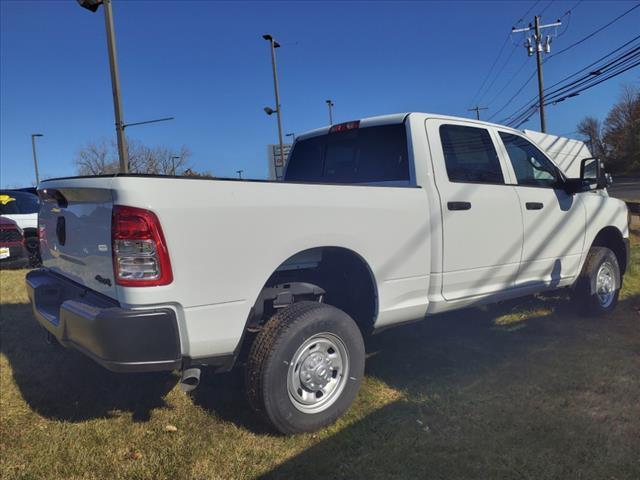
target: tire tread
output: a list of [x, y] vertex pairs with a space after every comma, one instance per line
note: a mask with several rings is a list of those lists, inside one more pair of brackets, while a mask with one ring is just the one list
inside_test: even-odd
[[285, 332], [297, 321], [301, 321], [307, 313], [319, 308], [326, 308], [326, 305], [316, 302], [306, 301], [293, 304], [279, 311], [268, 320], [254, 341], [248, 357], [245, 369], [245, 389], [248, 400], [253, 409], [269, 421], [264, 410], [265, 387], [264, 383], [264, 369], [270, 354], [275, 350], [279, 339], [283, 337]]

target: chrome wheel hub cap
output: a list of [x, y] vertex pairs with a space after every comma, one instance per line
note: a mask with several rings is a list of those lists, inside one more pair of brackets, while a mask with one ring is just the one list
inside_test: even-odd
[[289, 398], [297, 409], [305, 413], [318, 413], [330, 407], [340, 396], [348, 378], [349, 362], [348, 354], [345, 346], [341, 339], [332, 333], [320, 333], [306, 340], [296, 351], [289, 365], [287, 384]]
[[599, 268], [596, 279], [596, 294], [601, 307], [606, 308], [610, 306], [614, 300], [616, 288], [616, 284], [613, 267], [608, 262], [604, 262]]

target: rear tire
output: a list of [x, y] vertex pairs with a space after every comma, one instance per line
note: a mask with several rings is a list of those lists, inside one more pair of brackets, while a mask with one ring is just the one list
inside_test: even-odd
[[245, 386], [248, 399], [253, 408], [281, 433], [289, 434], [313, 431], [332, 423], [348, 409], [358, 392], [364, 372], [365, 354], [363, 338], [355, 322], [344, 312], [332, 306], [315, 302], [298, 302], [278, 311], [265, 325], [254, 341], [246, 365]]
[[617, 258], [613, 251], [605, 247], [591, 247], [581, 273], [574, 288], [574, 301], [579, 312], [584, 315], [591, 316], [603, 315], [609, 313], [616, 307], [622, 282], [622, 276]]

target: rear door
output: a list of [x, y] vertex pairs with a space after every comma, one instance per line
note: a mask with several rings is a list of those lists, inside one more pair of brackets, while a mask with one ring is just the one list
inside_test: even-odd
[[508, 174], [496, 150], [494, 133], [481, 124], [434, 119], [429, 119], [426, 123], [437, 189], [440, 198], [443, 227], [443, 253], [442, 294], [446, 300], [454, 300], [497, 292], [514, 286], [519, 266], [522, 248], [522, 218], [518, 197], [513, 186], [509, 185]]
[[64, 276], [79, 284], [116, 299], [116, 292], [113, 271], [111, 237], [112, 195], [110, 189], [96, 188], [83, 188], [59, 186], [45, 182], [40, 192], [41, 202], [39, 216], [39, 224], [41, 244], [41, 254], [44, 267]]
[[569, 194], [562, 189], [560, 174], [557, 168], [546, 155], [525, 137], [508, 131], [499, 131], [499, 136], [504, 148], [504, 153], [512, 170], [523, 218], [524, 229], [522, 261], [516, 284], [523, 286], [538, 285], [556, 286], [564, 279], [571, 278], [578, 274], [585, 236], [586, 212], [579, 196]]

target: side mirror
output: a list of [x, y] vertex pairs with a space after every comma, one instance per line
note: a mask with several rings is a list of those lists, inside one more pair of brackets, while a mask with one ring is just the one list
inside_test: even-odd
[[580, 174], [580, 179], [583, 187], [586, 191], [606, 188], [607, 184], [602, 161], [596, 158], [586, 158], [581, 161]]

